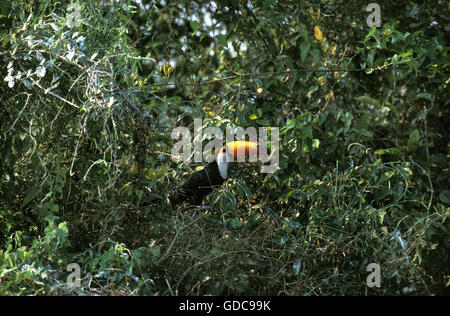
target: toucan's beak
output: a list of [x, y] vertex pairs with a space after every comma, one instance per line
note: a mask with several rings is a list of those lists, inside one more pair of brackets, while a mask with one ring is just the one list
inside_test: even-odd
[[232, 142], [226, 143], [225, 148], [227, 148], [227, 152], [232, 155], [236, 158], [243, 157], [248, 157], [251, 155], [255, 155], [255, 156], [259, 154], [259, 143], [254, 141], [234, 141]]

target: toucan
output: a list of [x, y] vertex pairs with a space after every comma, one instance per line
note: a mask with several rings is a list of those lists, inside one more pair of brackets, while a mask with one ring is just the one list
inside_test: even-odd
[[224, 183], [228, 176], [228, 164], [235, 159], [241, 157], [248, 157], [259, 154], [259, 143], [255, 141], [233, 141], [225, 144], [218, 153], [215, 153], [215, 159], [209, 163], [201, 170], [195, 172], [178, 185], [173, 195], [169, 197], [170, 203], [174, 205], [181, 203], [187, 200], [191, 201], [193, 205], [201, 205], [204, 198], [206, 196], [215, 188], [216, 188]]

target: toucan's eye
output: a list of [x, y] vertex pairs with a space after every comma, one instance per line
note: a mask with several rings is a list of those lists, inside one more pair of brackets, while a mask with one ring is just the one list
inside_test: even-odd
[[224, 153], [226, 153], [226, 148], [223, 148], [222, 151]]

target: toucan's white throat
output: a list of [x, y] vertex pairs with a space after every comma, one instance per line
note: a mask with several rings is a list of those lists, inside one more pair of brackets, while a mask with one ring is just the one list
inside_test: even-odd
[[[228, 166], [227, 157], [227, 153], [221, 152], [218, 154], [216, 159], [219, 171], [220, 174], [223, 179], [227, 179], [227, 172]], [[230, 159], [229, 157], [228, 159]]]

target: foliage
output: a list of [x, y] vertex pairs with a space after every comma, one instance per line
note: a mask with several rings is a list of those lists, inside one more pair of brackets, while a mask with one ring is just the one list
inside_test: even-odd
[[[324, 1], [83, 1], [78, 1], [80, 25], [74, 25], [74, 11], [66, 2], [36, 1], [0, 2], [0, 294], [7, 295], [208, 295], [440, 295], [449, 290], [450, 213], [448, 116], [449, 46], [444, 3], [437, 1], [397, 3], [378, 1], [382, 10], [382, 26], [370, 28], [366, 24], [366, 2]], [[259, 173], [260, 164], [246, 164], [233, 169], [233, 177], [208, 197], [215, 211], [198, 210], [190, 206], [172, 207], [165, 201], [169, 192], [197, 166], [171, 160], [171, 130], [180, 125], [193, 130], [195, 118], [202, 118], [203, 127], [278, 127], [280, 132], [280, 168], [273, 174]], [[382, 271], [381, 288], [368, 288], [366, 283], [368, 263], [378, 263]], [[67, 283], [69, 262], [81, 266], [81, 288]]]

